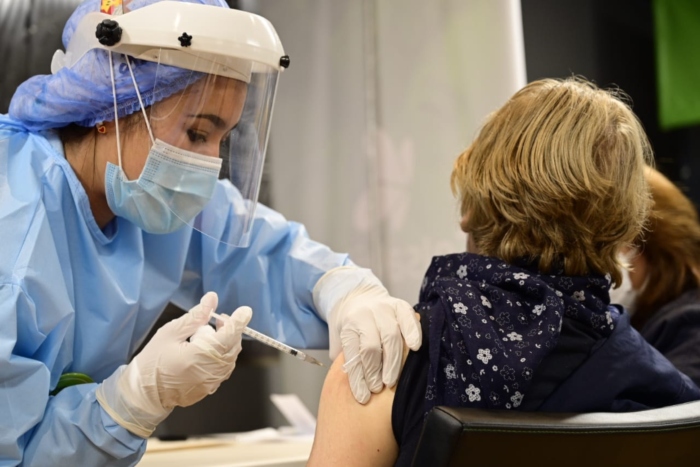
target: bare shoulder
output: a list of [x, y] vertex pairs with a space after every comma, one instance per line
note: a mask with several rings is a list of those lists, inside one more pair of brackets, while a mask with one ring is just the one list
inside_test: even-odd
[[349, 467], [370, 465], [374, 466], [393, 465], [398, 454], [398, 449], [391, 426], [391, 414], [395, 388], [386, 388], [378, 394], [373, 394], [368, 403], [364, 405], [357, 402], [353, 397], [347, 375], [341, 368], [345, 361], [342, 353], [333, 363], [326, 378], [321, 395], [315, 439], [308, 466], [329, 466], [340, 465]]

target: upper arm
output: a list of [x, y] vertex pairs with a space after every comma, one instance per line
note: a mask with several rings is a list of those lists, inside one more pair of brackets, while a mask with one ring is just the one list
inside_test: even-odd
[[391, 419], [395, 388], [384, 388], [379, 394], [373, 394], [368, 403], [364, 405], [357, 402], [352, 395], [347, 374], [341, 369], [345, 361], [344, 355], [340, 354], [331, 367], [326, 378], [321, 395], [315, 439], [308, 466], [340, 465], [349, 467], [356, 466], [392, 466], [398, 456], [398, 447], [393, 433]]

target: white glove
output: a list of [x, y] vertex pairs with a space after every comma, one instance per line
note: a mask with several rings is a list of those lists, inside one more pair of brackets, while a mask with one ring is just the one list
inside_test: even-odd
[[146, 438], [155, 430], [156, 426], [168, 416], [175, 406], [190, 406], [216, 391], [221, 383], [229, 378], [235, 366], [236, 359], [241, 350], [242, 331], [253, 316], [249, 307], [241, 307], [222, 323], [217, 321], [218, 328], [215, 332], [208, 324], [210, 311], [216, 311], [218, 296], [210, 291], [189, 312], [161, 327], [144, 349], [128, 364], [120, 367], [97, 388], [97, 399], [105, 411], [120, 425], [136, 435]]
[[348, 374], [352, 392], [357, 401], [363, 404], [369, 401], [371, 392], [380, 392], [384, 385], [395, 386], [400, 373], [404, 346], [404, 342], [411, 350], [418, 350], [423, 342], [420, 324], [411, 305], [402, 300], [391, 297], [379, 280], [370, 270], [346, 266], [330, 270], [320, 279], [314, 288], [313, 295], [316, 308], [326, 319], [329, 325], [330, 357], [335, 360], [342, 348], [346, 362], [344, 368]]

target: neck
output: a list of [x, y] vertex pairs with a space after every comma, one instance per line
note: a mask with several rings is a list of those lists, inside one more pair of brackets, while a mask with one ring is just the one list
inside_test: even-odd
[[108, 153], [105, 145], [110, 143], [102, 140], [102, 134], [99, 138], [94, 131], [82, 138], [68, 140], [64, 142], [64, 149], [67, 161], [75, 172], [87, 195], [92, 213], [98, 226], [102, 229], [115, 217], [108, 205], [105, 193], [105, 184], [106, 158], [99, 156]]

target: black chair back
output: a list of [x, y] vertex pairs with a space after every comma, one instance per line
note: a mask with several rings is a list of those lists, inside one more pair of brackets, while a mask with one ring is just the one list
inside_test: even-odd
[[413, 461], [413, 466], [490, 466], [527, 465], [567, 467], [587, 466], [667, 466], [700, 465], [700, 401], [658, 409], [628, 413], [604, 413], [572, 414], [529, 412], [495, 411], [460, 408], [436, 407], [428, 414]]

